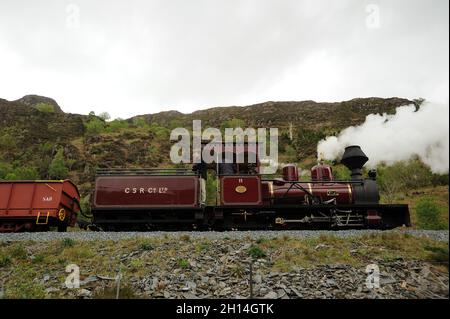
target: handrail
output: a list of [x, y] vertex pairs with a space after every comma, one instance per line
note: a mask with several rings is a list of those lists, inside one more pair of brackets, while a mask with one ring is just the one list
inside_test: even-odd
[[262, 179], [262, 181], [277, 182], [281, 182], [287, 184], [307, 183], [316, 184], [363, 184], [365, 180], [350, 180], [346, 181], [336, 180], [325, 181], [321, 180], [322, 181], [316, 180], [317, 181], [312, 180], [304, 181], [287, 181], [280, 179]]
[[97, 169], [95, 174], [101, 176], [114, 175], [178, 175], [197, 176], [198, 174], [190, 169], [182, 168], [113, 168], [109, 169]]

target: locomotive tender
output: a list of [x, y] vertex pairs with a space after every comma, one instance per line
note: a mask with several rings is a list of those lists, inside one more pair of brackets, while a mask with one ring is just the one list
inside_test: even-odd
[[[367, 179], [362, 176], [361, 169], [368, 159], [359, 146], [350, 146], [345, 149], [341, 163], [351, 170], [351, 181], [334, 181], [331, 166], [319, 164], [311, 168], [311, 181], [299, 181], [297, 166], [290, 164], [283, 167], [282, 178], [266, 179], [259, 174], [260, 163], [234, 163], [232, 172], [221, 167], [228, 164], [208, 163], [208, 168], [214, 170], [217, 176], [216, 205], [203, 206], [201, 202], [200, 174], [189, 169], [98, 169], [91, 205], [94, 224], [102, 230], [182, 230], [190, 229], [199, 230], [264, 229], [327, 229], [368, 228], [387, 229], [403, 226], [410, 226], [408, 205], [390, 205], [380, 204], [375, 171], [369, 171]], [[248, 159], [249, 144], [245, 143], [244, 147], [233, 149], [235, 159], [238, 152], [245, 152]], [[223, 143], [221, 156], [225, 159], [225, 147]]]

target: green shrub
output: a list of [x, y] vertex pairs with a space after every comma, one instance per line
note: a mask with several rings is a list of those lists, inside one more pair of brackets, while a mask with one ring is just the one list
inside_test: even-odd
[[280, 135], [279, 134], [278, 147], [279, 154], [285, 154], [287, 151], [287, 147], [290, 146], [291, 146], [291, 141], [289, 133], [290, 132], [282, 131]]
[[9, 163], [0, 162], [0, 179], [4, 179], [10, 172], [12, 170], [11, 165], [7, 164]]
[[261, 244], [267, 242], [267, 238], [263, 237], [259, 237], [256, 241], [257, 244]]
[[245, 276], [245, 269], [242, 265], [238, 264], [232, 266], [231, 265], [230, 272], [233, 277], [241, 279], [242, 278]]
[[318, 130], [313, 130], [299, 127], [295, 129], [294, 138], [292, 144], [296, 150], [298, 158], [304, 158], [311, 154], [315, 154], [316, 150], [317, 143], [321, 140], [326, 137], [325, 132]]
[[145, 118], [141, 117], [137, 117], [133, 119], [133, 123], [136, 127], [147, 128], [149, 127], [148, 123], [146, 122]]
[[12, 257], [17, 259], [21, 259], [23, 260], [27, 258], [27, 253], [24, 247], [20, 244], [21, 245], [13, 246], [13, 247], [10, 251], [11, 258]]
[[39, 179], [39, 175], [36, 169], [32, 167], [20, 167], [14, 169], [7, 173], [4, 177], [5, 180], [32, 180]]
[[90, 204], [90, 196], [89, 194], [87, 195], [82, 197], [80, 201], [80, 205], [83, 213], [87, 215], [89, 215], [91, 211]]
[[55, 146], [54, 144], [49, 142], [45, 142], [45, 143], [39, 145], [39, 152], [44, 155], [46, 154], [51, 155], [53, 150]]
[[235, 118], [231, 118], [233, 119], [225, 120], [221, 125], [221, 131], [224, 132], [226, 128], [236, 128], [240, 127], [240, 128], [244, 129], [247, 127], [245, 121], [241, 119]]
[[[117, 288], [115, 284], [114, 286], [110, 287], [106, 287], [101, 290], [95, 290], [95, 291], [93, 295], [93, 299], [115, 299], [117, 296]], [[139, 299], [143, 296], [136, 294], [136, 289], [126, 284], [127, 285], [121, 285], [119, 292], [119, 299]]]
[[6, 299], [42, 299], [46, 296], [44, 291], [45, 287], [40, 282], [26, 280], [22, 280], [8, 287], [5, 287], [5, 295]]
[[91, 115], [90, 118], [86, 124], [85, 122], [86, 133], [89, 135], [96, 135], [102, 133], [105, 129], [105, 122], [99, 118], [94, 116], [95, 115]]
[[110, 120], [108, 119], [112, 119], [111, 118], [110, 114], [106, 112], [103, 112], [99, 114], [98, 117], [105, 121]]
[[12, 172], [8, 173], [4, 178], [6, 180], [20, 180], [20, 179], [16, 173]]
[[401, 161], [389, 166], [382, 165], [378, 167], [378, 180], [383, 191], [389, 184], [397, 183], [400, 191], [414, 188], [423, 187], [431, 185], [433, 175], [428, 167], [418, 160], [416, 159], [405, 162], [406, 161]]
[[40, 263], [44, 261], [45, 257], [45, 256], [41, 254], [37, 254], [33, 260], [33, 263]]
[[377, 171], [377, 181], [382, 195], [386, 198], [387, 202], [394, 202], [396, 198], [394, 197], [400, 192], [405, 192], [411, 189], [415, 189], [432, 185], [433, 179], [433, 175], [429, 168], [417, 159], [407, 161], [401, 161], [389, 166], [383, 165], [378, 166]]
[[16, 171], [20, 173], [18, 173], [19, 179], [24, 180], [35, 180], [40, 178], [40, 177], [36, 169], [37, 168], [31, 167], [33, 168], [27, 167], [26, 167], [22, 169], [21, 168], [17, 168]]
[[190, 267], [190, 266], [189, 262], [185, 259], [179, 259], [178, 262], [179, 267], [183, 269], [186, 269]]
[[160, 140], [164, 140], [168, 138], [170, 135], [170, 130], [164, 127], [156, 125], [157, 124], [152, 124], [151, 126], [147, 126], [149, 127], [151, 132], [153, 133], [156, 138]]
[[17, 145], [17, 139], [12, 135], [8, 133], [3, 133], [0, 137], [0, 146], [1, 148], [6, 150], [10, 149], [14, 149]]
[[442, 186], [449, 185], [449, 173], [441, 175], [439, 174], [433, 174], [432, 177], [432, 184], [435, 186]]
[[284, 154], [290, 158], [288, 159], [295, 160], [297, 159], [297, 152], [295, 148], [290, 145], [287, 145], [283, 148], [285, 148], [285, 150]]
[[350, 170], [343, 165], [337, 165], [332, 167], [334, 179], [339, 181], [350, 180], [351, 178], [350, 174]]
[[121, 119], [116, 119], [108, 123], [107, 131], [110, 132], [117, 132], [125, 129], [129, 127], [129, 123], [125, 120]]
[[168, 126], [171, 130], [177, 128], [183, 127], [183, 125], [181, 121], [177, 120], [171, 120]]
[[189, 242], [191, 238], [190, 237], [189, 235], [185, 234], [184, 234], [180, 236], [180, 239], [183, 241]]
[[202, 242], [204, 243], [200, 243], [197, 247], [197, 250], [200, 251], [207, 251], [209, 250], [211, 245], [210, 244], [209, 242]]
[[209, 205], [215, 205], [216, 203], [217, 197], [217, 188], [216, 190], [217, 185], [217, 181], [215, 173], [208, 172], [206, 183], [205, 188], [206, 186], [206, 204]]
[[416, 213], [418, 226], [423, 229], [440, 229], [444, 228], [443, 221], [442, 223], [441, 216], [439, 206], [430, 198], [425, 198], [418, 201], [416, 207]]
[[38, 110], [45, 113], [54, 113], [55, 111], [54, 107], [52, 105], [45, 103], [39, 103], [34, 107]]
[[253, 258], [253, 259], [257, 259], [266, 257], [266, 254], [262, 248], [258, 246], [254, 245], [253, 245], [249, 248], [248, 252], [249, 256]]
[[141, 244], [140, 242], [139, 249], [141, 250], [148, 251], [153, 249], [153, 245], [152, 247], [151, 243], [147, 242], [142, 242]]
[[70, 238], [65, 238], [63, 239], [62, 239], [61, 243], [62, 247], [66, 248], [67, 247], [73, 247], [75, 244], [75, 240], [74, 240]]
[[449, 260], [449, 250], [448, 246], [446, 247], [442, 247], [425, 245], [424, 248], [425, 250], [430, 252], [430, 254], [429, 259], [435, 262], [448, 262]]
[[11, 263], [11, 258], [9, 256], [5, 256], [1, 255], [0, 258], [0, 268], [3, 267], [9, 266]]
[[67, 178], [69, 171], [65, 164], [64, 157], [63, 148], [59, 148], [52, 161], [50, 164], [49, 169], [49, 176], [52, 178], [59, 179], [63, 179]]

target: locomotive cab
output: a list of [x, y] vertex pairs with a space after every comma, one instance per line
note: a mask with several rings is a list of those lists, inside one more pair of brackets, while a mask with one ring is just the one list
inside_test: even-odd
[[[219, 193], [220, 205], [233, 207], [258, 206], [262, 204], [261, 182], [261, 178], [259, 174], [259, 161], [257, 151], [257, 146], [255, 143], [245, 142], [243, 143], [222, 143], [220, 146], [221, 153], [217, 156], [222, 159], [222, 163], [216, 163], [218, 172], [219, 186], [217, 190]], [[234, 163], [228, 163], [227, 159], [232, 159]]]

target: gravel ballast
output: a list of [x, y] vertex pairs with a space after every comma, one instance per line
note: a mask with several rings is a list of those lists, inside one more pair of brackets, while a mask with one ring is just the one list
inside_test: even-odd
[[373, 234], [394, 233], [402, 233], [417, 237], [424, 237], [439, 241], [449, 242], [449, 230], [392, 230], [388, 231], [372, 230], [352, 230], [330, 231], [320, 231], [304, 230], [302, 231], [242, 231], [208, 232], [111, 232], [82, 231], [61, 233], [57, 232], [27, 233], [0, 233], [0, 242], [11, 241], [47, 241], [58, 240], [66, 238], [77, 240], [95, 241], [102, 240], [117, 240], [138, 238], [173, 237], [179, 237], [185, 235], [195, 238], [216, 239], [232, 238], [233, 239], [242, 239], [275, 238], [287, 236], [300, 239], [316, 238], [322, 235], [335, 236], [339, 238], [347, 238]]

